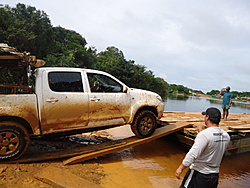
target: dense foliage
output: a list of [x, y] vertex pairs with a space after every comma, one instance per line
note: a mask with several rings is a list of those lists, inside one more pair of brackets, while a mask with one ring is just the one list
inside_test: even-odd
[[210, 90], [212, 91], [205, 93], [208, 95], [214, 96], [219, 95], [220, 91], [218, 90]]
[[171, 94], [179, 94], [190, 95], [205, 94], [202, 91], [198, 90], [193, 90], [182, 85], [170, 84], [168, 89], [168, 93]]
[[[246, 97], [250, 97], [250, 92], [245, 91], [241, 92], [235, 91], [231, 91], [232, 95], [233, 93], [233, 98], [239, 98]], [[219, 90], [210, 90], [212, 91], [205, 93], [208, 95], [214, 96], [218, 96], [220, 92]]]
[[242, 91], [244, 92], [232, 91], [234, 97], [250, 97], [250, 92]]

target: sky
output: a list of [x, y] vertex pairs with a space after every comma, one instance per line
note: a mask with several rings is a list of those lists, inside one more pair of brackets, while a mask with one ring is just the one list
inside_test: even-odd
[[134, 60], [136, 64], [146, 66], [147, 70], [151, 70], [156, 77], [161, 77], [170, 84], [178, 84], [196, 90], [200, 90], [206, 92], [213, 90], [219, 90], [229, 85], [232, 91], [250, 91], [249, 85], [250, 81], [250, 0], [211, 0], [207, 1], [197, 0], [85, 0], [10, 0], [6, 1], [0, 0], [0, 4], [7, 4], [13, 7], [18, 3], [34, 6], [38, 10], [44, 11], [50, 19], [53, 26], [60, 26], [66, 29], [74, 30], [85, 38], [89, 46], [95, 47], [98, 52], [105, 51], [107, 47], [114, 46], [123, 52], [126, 60]]

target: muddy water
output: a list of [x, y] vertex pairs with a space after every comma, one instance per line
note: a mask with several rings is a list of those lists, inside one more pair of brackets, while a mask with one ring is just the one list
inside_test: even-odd
[[[119, 187], [124, 188], [136, 188], [140, 187], [147, 188], [179, 187], [181, 180], [176, 179], [174, 175], [176, 169], [187, 152], [178, 142], [174, 135], [169, 135], [167, 136], [148, 143], [111, 154], [96, 159], [102, 166], [106, 175], [102, 180], [102, 186], [108, 188], [115, 188]], [[249, 187], [250, 181], [250, 152], [230, 157], [224, 157], [220, 171], [220, 180], [218, 188], [240, 188]], [[116, 128], [110, 130], [108, 134], [113, 135], [112, 139], [119, 139], [125, 136], [129, 136], [133, 135], [128, 125], [118, 129]], [[186, 171], [181, 175], [183, 177]]]

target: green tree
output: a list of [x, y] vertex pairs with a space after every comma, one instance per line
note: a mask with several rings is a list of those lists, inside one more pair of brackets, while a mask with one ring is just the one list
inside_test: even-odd
[[212, 91], [205, 93], [208, 95], [213, 95], [211, 96], [219, 95], [220, 91], [218, 90], [210, 90]]
[[20, 3], [16, 5], [16, 8], [11, 8], [7, 5], [4, 7], [1, 6], [0, 17], [1, 21], [0, 24], [1, 28], [0, 33], [1, 33], [0, 37], [0, 41], [7, 43], [11, 46], [15, 46], [19, 51], [28, 51], [35, 55], [39, 58], [45, 57], [49, 52], [53, 46], [51, 38], [53, 32], [51, 23], [46, 13], [42, 11], [38, 10], [34, 7], [28, 6]]
[[155, 78], [152, 71], [147, 71], [145, 66], [140, 65], [136, 65], [134, 61], [132, 60], [127, 61], [124, 57], [123, 52], [117, 48], [112, 46], [113, 47], [109, 47], [103, 52], [101, 52], [97, 54], [97, 61], [94, 67], [96, 69], [105, 71], [111, 74], [119, 79], [127, 85], [131, 87], [149, 90], [156, 92], [162, 96], [163, 97], [165, 97], [167, 90], [168, 84], [163, 79], [159, 78]]
[[4, 6], [2, 5], [0, 9], [0, 41], [8, 44], [15, 47], [20, 51], [26, 51], [30, 52], [40, 58], [47, 60], [47, 66], [65, 66], [80, 67], [91, 68], [96, 60], [96, 50], [93, 48], [86, 48], [87, 41], [79, 34], [74, 31], [65, 29], [61, 27], [52, 27], [49, 19], [46, 13], [42, 11], [38, 10], [34, 7], [29, 6], [19, 3], [13, 8], [9, 7], [8, 5]]
[[[96, 50], [93, 48], [86, 48], [87, 43], [85, 39], [78, 33], [74, 31], [65, 29], [61, 27], [54, 27], [53, 30], [53, 39], [54, 47], [50, 54], [45, 58], [48, 63], [47, 65], [50, 66], [59, 66], [76, 67], [91, 68], [94, 63], [95, 63], [96, 59]], [[65, 63], [64, 61], [65, 58]]]

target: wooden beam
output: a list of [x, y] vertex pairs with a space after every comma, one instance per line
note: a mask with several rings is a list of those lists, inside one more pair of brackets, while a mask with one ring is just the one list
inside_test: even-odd
[[233, 130], [250, 130], [250, 124], [244, 124], [246, 125], [234, 126], [229, 126], [228, 129]]
[[1, 59], [7, 60], [12, 59], [17, 60], [18, 59], [22, 59], [22, 58], [15, 55], [1, 55], [0, 58]]

